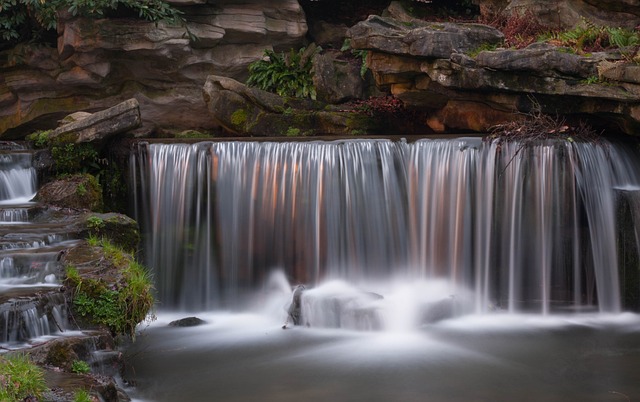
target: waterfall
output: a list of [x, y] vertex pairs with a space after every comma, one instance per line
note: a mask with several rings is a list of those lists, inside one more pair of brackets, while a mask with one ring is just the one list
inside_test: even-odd
[[10, 149], [9, 153], [0, 153], [0, 204], [13, 204], [29, 202], [35, 196], [37, 185], [37, 178], [36, 171], [32, 166], [32, 155], [28, 152], [22, 152]]
[[346, 140], [327, 142], [206, 142], [195, 144], [142, 144], [132, 155], [132, 171], [136, 187], [136, 216], [143, 227], [145, 260], [154, 271], [159, 300], [165, 308], [195, 310], [234, 305], [244, 293], [259, 286], [273, 270], [283, 270], [289, 280], [311, 286], [325, 280], [340, 279], [355, 283], [364, 280], [387, 280], [394, 277], [446, 281], [462, 292], [473, 293], [473, 308], [480, 313], [496, 309], [512, 312], [532, 311], [542, 314], [570, 310], [620, 311], [624, 307], [621, 302], [617, 241], [619, 228], [616, 220], [619, 188], [640, 186], [639, 168], [629, 148], [613, 142], [584, 143], [552, 140], [533, 143], [485, 141], [475, 138], [414, 141]]

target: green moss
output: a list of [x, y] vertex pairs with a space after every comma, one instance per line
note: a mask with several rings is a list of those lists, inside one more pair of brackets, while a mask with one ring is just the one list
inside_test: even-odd
[[244, 125], [247, 121], [247, 114], [246, 110], [242, 109], [238, 109], [232, 113], [231, 118], [231, 123], [236, 127], [240, 127]]
[[209, 138], [213, 136], [212, 134], [198, 131], [196, 130], [185, 130], [175, 134], [175, 138], [193, 139], [204, 138]]

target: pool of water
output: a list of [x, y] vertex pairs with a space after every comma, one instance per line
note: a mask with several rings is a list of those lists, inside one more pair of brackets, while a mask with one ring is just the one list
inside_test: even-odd
[[170, 321], [186, 315], [159, 313], [157, 321], [143, 329], [135, 344], [126, 351], [129, 362], [127, 377], [137, 385], [129, 391], [135, 399], [150, 401], [397, 401], [631, 401], [640, 399], [640, 316], [632, 314], [564, 316], [547, 317], [505, 314], [474, 315], [442, 321], [411, 330], [393, 331], [361, 331], [300, 327], [282, 329], [282, 322], [261, 313], [236, 313], [215, 312], [196, 314], [207, 323], [198, 327], [180, 328], [167, 326]]

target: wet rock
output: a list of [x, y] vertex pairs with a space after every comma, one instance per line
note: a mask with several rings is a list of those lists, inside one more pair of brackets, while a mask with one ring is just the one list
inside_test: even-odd
[[173, 321], [168, 324], [168, 326], [173, 327], [192, 327], [206, 324], [206, 321], [203, 320], [197, 317], [188, 317]]
[[292, 294], [292, 300], [287, 310], [288, 316], [287, 322], [291, 322], [294, 325], [302, 325], [302, 319], [301, 301], [302, 295], [305, 290], [306, 289], [304, 285], [297, 285]]

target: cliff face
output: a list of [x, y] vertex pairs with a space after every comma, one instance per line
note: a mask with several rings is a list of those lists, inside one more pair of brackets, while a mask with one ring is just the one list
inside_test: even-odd
[[[232, 0], [172, 0], [185, 14], [188, 29], [198, 40], [191, 39], [185, 28], [128, 19], [91, 20], [61, 16], [57, 47], [21, 46], [0, 53], [0, 139], [22, 138], [33, 130], [55, 128], [55, 122], [70, 112], [105, 109], [133, 97], [139, 102], [144, 127], [208, 130], [219, 126], [220, 116], [212, 115], [203, 98], [203, 87], [208, 76], [227, 77], [243, 82], [246, 78], [248, 64], [262, 57], [265, 49], [286, 50], [299, 48], [310, 41], [316, 41], [327, 49], [339, 47], [347, 28], [308, 19], [297, 0], [254, 1]], [[411, 18], [398, 2], [392, 2], [382, 17], [371, 17], [350, 27], [351, 48], [368, 52], [367, 63], [379, 89], [397, 96], [407, 105], [421, 110], [428, 130], [439, 132], [480, 131], [513, 118], [515, 113], [529, 111], [533, 102], [539, 103], [544, 113], [567, 115], [589, 120], [597, 125], [631, 134], [640, 132], [640, 67], [630, 60], [638, 48], [580, 54], [562, 47], [536, 43], [525, 49], [501, 48], [504, 36], [498, 30], [482, 24], [428, 22]], [[560, 2], [519, 0], [475, 0], [486, 22], [500, 13], [520, 13], [526, 11], [542, 25], [565, 30], [581, 22], [633, 29], [640, 24], [640, 3], [636, 0], [572, 0]], [[327, 69], [318, 64], [315, 69], [319, 96], [329, 102], [341, 102], [331, 98], [331, 86], [366, 86], [357, 74], [326, 74]], [[318, 59], [332, 68], [346, 64], [340, 60], [326, 60], [328, 51]], [[330, 37], [328, 47], [322, 43], [324, 37]], [[484, 46], [495, 50], [478, 52]], [[308, 34], [307, 24], [315, 28]]]
[[188, 30], [198, 38], [191, 41], [185, 28], [128, 19], [93, 20], [62, 17], [58, 27], [58, 48], [25, 46], [0, 53], [0, 135], [4, 138], [20, 138], [35, 128], [49, 128], [64, 115], [79, 110], [92, 111], [112, 106], [128, 98], [135, 98], [139, 101], [144, 123], [148, 126], [209, 129], [214, 124], [206, 116], [206, 107], [202, 97], [202, 88], [208, 75], [215, 74], [241, 79], [245, 78], [248, 64], [262, 57], [265, 49], [287, 50], [301, 46], [307, 31], [306, 16], [296, 0], [255, 1], [223, 0], [210, 4], [200, 1], [174, 1], [184, 11]]

